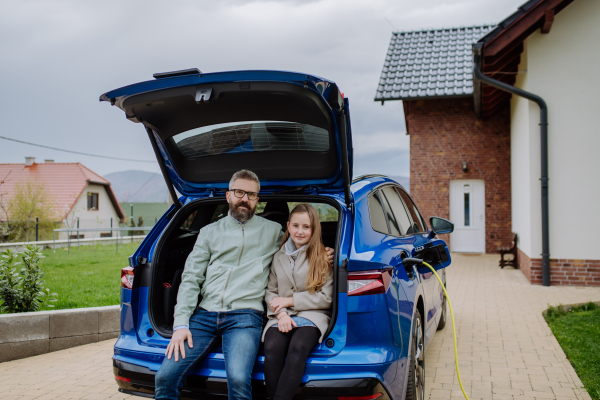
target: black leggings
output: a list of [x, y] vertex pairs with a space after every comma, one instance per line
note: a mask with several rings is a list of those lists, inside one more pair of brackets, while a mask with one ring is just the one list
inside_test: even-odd
[[264, 347], [265, 355], [264, 371], [267, 393], [271, 400], [291, 400], [299, 387], [305, 368], [305, 362], [310, 352], [317, 343], [321, 333], [317, 327], [306, 327], [294, 328], [292, 331], [285, 333], [280, 332], [277, 327], [270, 327], [266, 334]]

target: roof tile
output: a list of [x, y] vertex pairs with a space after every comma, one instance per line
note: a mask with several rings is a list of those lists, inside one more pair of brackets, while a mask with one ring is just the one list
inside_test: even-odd
[[473, 92], [472, 67], [472, 58], [471, 45], [496, 27], [491, 25], [469, 27], [393, 33], [389, 46], [375, 98], [376, 101], [409, 99], [413, 98], [470, 96]]

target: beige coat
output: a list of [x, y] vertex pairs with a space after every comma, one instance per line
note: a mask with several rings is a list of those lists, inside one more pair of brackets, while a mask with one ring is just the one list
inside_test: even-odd
[[330, 274], [319, 292], [310, 293], [307, 289], [307, 279], [309, 271], [309, 262], [307, 258], [306, 249], [302, 249], [299, 253], [292, 273], [290, 258], [285, 254], [285, 244], [273, 257], [265, 299], [268, 311], [267, 315], [269, 319], [264, 330], [262, 337], [263, 342], [267, 330], [279, 321], [269, 305], [270, 301], [277, 297], [294, 297], [294, 307], [281, 309], [291, 316], [293, 315], [307, 319], [314, 323], [321, 332], [319, 343], [321, 342], [330, 322], [333, 290], [333, 280]]

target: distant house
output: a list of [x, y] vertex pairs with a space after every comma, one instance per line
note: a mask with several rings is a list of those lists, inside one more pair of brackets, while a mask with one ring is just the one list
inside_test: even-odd
[[[0, 164], [0, 181], [6, 177], [5, 183], [0, 187], [0, 192], [6, 200], [13, 196], [18, 185], [25, 185], [28, 181], [42, 184], [51, 204], [50, 208], [54, 219], [64, 227], [76, 227], [78, 222], [80, 228], [110, 228], [111, 224], [116, 227], [125, 220], [125, 216], [108, 181], [79, 163], [56, 163], [52, 160], [47, 160], [43, 163], [36, 163], [34, 157], [26, 157], [26, 164]], [[82, 232], [80, 237], [90, 238], [110, 236], [110, 230], [104, 231]], [[6, 219], [5, 215], [0, 212], [0, 221]], [[66, 238], [66, 234], [62, 234], [59, 238]], [[74, 232], [72, 236], [77, 237]]]
[[375, 99], [379, 102], [402, 100], [407, 131], [410, 136], [410, 191], [427, 217], [435, 215], [448, 218], [455, 223], [456, 231], [449, 238], [450, 249], [457, 252], [492, 253], [501, 245], [509, 245], [512, 231], [518, 234], [519, 266], [531, 283], [542, 284], [542, 213], [540, 112], [537, 104], [473, 79], [473, 53], [480, 54], [478, 67], [484, 75], [533, 93], [544, 99], [548, 106], [548, 176], [550, 284], [555, 285], [600, 285], [600, 248], [596, 243], [595, 225], [600, 219], [600, 156], [596, 104], [600, 86], [597, 70], [600, 54], [597, 50], [600, 36], [600, 2], [595, 0], [530, 0], [496, 26], [479, 26], [393, 33]]

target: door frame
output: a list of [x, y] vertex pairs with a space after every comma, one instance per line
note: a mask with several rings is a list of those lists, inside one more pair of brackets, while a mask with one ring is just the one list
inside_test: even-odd
[[[466, 253], [485, 253], [486, 232], [485, 183], [485, 179], [457, 179], [449, 181], [449, 213], [450, 219], [455, 225], [455, 232], [450, 234], [450, 243], [451, 251]], [[475, 228], [467, 228], [463, 226], [464, 222], [460, 214], [458, 215], [453, 215], [453, 211], [455, 204], [453, 203], [456, 199], [453, 200], [453, 186], [459, 187], [470, 183], [472, 190], [472, 195], [470, 198], [470, 217], [471, 221], [474, 221], [476, 217], [476, 205], [477, 197], [475, 194], [475, 183], [480, 184], [483, 192], [480, 204], [481, 208], [481, 232], [476, 250], [455, 250], [456, 238], [456, 234], [460, 232], [463, 229], [471, 229], [475, 230]]]

